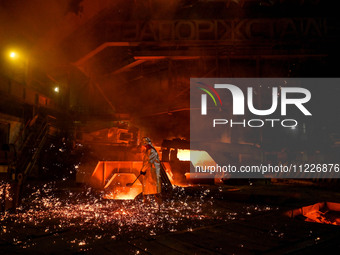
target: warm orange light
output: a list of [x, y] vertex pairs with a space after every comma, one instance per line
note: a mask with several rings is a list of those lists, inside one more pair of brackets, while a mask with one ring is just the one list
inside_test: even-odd
[[213, 158], [209, 155], [209, 153], [205, 151], [195, 150], [191, 150], [179, 149], [177, 155], [178, 159], [182, 161], [191, 161], [194, 167], [195, 167], [198, 165], [203, 166], [208, 165], [206, 166], [212, 165], [216, 165], [216, 163]]
[[9, 57], [13, 59], [16, 58], [17, 58], [17, 53], [13, 51], [12, 51], [9, 53]]
[[190, 150], [180, 149], [178, 149], [178, 151], [177, 156], [180, 161], [190, 161]]
[[133, 183], [136, 178], [136, 175], [132, 173], [115, 173], [108, 182], [105, 187], [109, 189], [108, 193], [104, 195], [104, 198], [107, 199], [128, 200], [132, 200], [136, 198], [142, 191], [142, 185], [140, 181], [138, 180], [131, 186], [127, 186], [128, 183]]
[[286, 212], [286, 215], [290, 217], [295, 217], [301, 215], [305, 216], [305, 221], [309, 222], [313, 222], [327, 224], [336, 225], [340, 225], [340, 219], [339, 215], [340, 211], [340, 203], [328, 202], [322, 202], [318, 203], [303, 207]]
[[115, 187], [113, 191], [110, 193], [104, 195], [103, 198], [107, 199], [122, 200], [132, 200], [136, 198], [141, 192], [141, 185], [139, 184], [140, 185], [136, 185], [136, 187]]

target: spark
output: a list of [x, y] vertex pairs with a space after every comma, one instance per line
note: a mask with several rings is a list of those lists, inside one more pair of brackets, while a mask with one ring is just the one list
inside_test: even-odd
[[[267, 206], [261, 206], [245, 207], [243, 212], [237, 213], [231, 210], [215, 207], [215, 200], [211, 200], [211, 190], [206, 189], [194, 196], [189, 196], [184, 188], [175, 189], [171, 198], [165, 199], [159, 209], [154, 200], [150, 205], [144, 205], [141, 199], [129, 200], [111, 200], [103, 198], [103, 193], [96, 192], [91, 188], [87, 188], [80, 191], [70, 191], [61, 193], [56, 187], [56, 182], [45, 183], [42, 187], [29, 187], [33, 191], [24, 198], [22, 204], [15, 213], [0, 213], [0, 239], [27, 249], [40, 244], [36, 240], [25, 237], [18, 229], [27, 229], [27, 236], [33, 235], [29, 231], [40, 229], [39, 235], [46, 235], [50, 234], [56, 236], [66, 231], [74, 232], [74, 235], [62, 235], [64, 242], [77, 251], [82, 251], [98, 240], [119, 240], [126, 237], [133, 238], [137, 235], [146, 236], [154, 236], [161, 233], [183, 231], [193, 231], [197, 228], [219, 222], [231, 221], [242, 217], [246, 217], [247, 213], [258, 211], [265, 211], [272, 209]], [[0, 183], [0, 192], [10, 192], [10, 184]]]
[[86, 242], [85, 241], [81, 241], [77, 244], [80, 246], [82, 246], [86, 245]]

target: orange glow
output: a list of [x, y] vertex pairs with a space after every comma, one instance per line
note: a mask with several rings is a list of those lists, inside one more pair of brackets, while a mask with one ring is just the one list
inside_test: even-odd
[[163, 163], [163, 167], [171, 183], [174, 184], [174, 180], [173, 176], [174, 177], [172, 172], [171, 169], [169, 162], [163, 162], [162, 165]]
[[207, 179], [205, 178], [211, 179], [211, 175], [208, 173], [192, 173], [188, 172], [184, 174], [186, 175], [185, 176], [188, 181], [191, 181], [189, 180], [197, 178], [200, 179], [198, 178]]
[[[199, 166], [203, 167], [206, 166], [216, 165], [216, 163], [210, 155], [205, 151], [198, 150], [178, 149], [177, 154], [177, 158], [181, 161], [190, 161], [194, 167]], [[173, 176], [169, 177], [170, 180], [173, 185], [184, 187], [190, 186], [189, 182], [196, 178], [211, 178], [211, 175], [207, 173], [191, 173], [191, 175], [189, 171], [190, 169], [190, 165], [188, 165], [188, 171], [189, 172], [185, 173], [185, 177], [186, 181], [181, 180], [177, 180]], [[171, 168], [169, 165], [170, 170], [171, 172]]]
[[13, 59], [17, 57], [17, 53], [13, 51], [9, 53], [9, 57]]
[[131, 187], [127, 186], [125, 186], [129, 183], [133, 183], [136, 178], [136, 175], [131, 173], [116, 173], [118, 174], [114, 174], [107, 184], [106, 187], [108, 187], [108, 193], [103, 197], [107, 199], [128, 200], [132, 200], [136, 198], [142, 191], [142, 185], [140, 181], [138, 179]]
[[305, 217], [305, 221], [309, 222], [313, 222], [327, 224], [336, 225], [340, 225], [340, 203], [324, 202], [320, 203], [318, 203], [308, 206], [307, 206], [287, 212], [286, 215], [290, 216], [291, 217], [295, 217], [299, 215], [303, 215]]
[[177, 155], [178, 159], [181, 161], [191, 161], [194, 167], [195, 167], [198, 165], [203, 166], [216, 165], [216, 163], [213, 159], [209, 154], [209, 153], [205, 151], [195, 150], [191, 150], [179, 149]]
[[[104, 198], [109, 199], [119, 199], [123, 200], [134, 199], [142, 192], [142, 184], [138, 179], [132, 187], [127, 187], [126, 184], [131, 183], [136, 179], [142, 166], [142, 161], [99, 161], [91, 176], [89, 176], [89, 183], [92, 187], [105, 190], [105, 194]], [[190, 171], [190, 160], [194, 167], [197, 165], [202, 166], [208, 166], [217, 164], [206, 151], [192, 150], [185, 150], [179, 149], [177, 156], [180, 161], [186, 161], [188, 170]], [[174, 173], [169, 162], [162, 162], [162, 165], [172, 185], [184, 187], [189, 185], [188, 181], [190, 181], [190, 174], [186, 174], [184, 178], [179, 174]], [[195, 178], [204, 178], [205, 173], [199, 176], [195, 176]]]
[[132, 173], [136, 175], [137, 174], [138, 175], [143, 163], [142, 161], [99, 161], [92, 174], [89, 179], [89, 184], [93, 187], [101, 189], [103, 189], [108, 186], [107, 185], [110, 180], [112, 181], [112, 176], [116, 173]]
[[182, 149], [178, 149], [178, 151], [177, 156], [180, 161], [190, 161], [190, 150]]
[[194, 150], [192, 151], [191, 152], [191, 161], [194, 167], [195, 167], [198, 165], [203, 166], [207, 166], [216, 165], [216, 163], [210, 155], [205, 151], [198, 151]]
[[127, 183], [133, 183], [136, 178], [137, 177], [142, 166], [142, 161], [99, 161], [91, 176], [89, 180], [89, 184], [93, 187], [105, 190], [105, 194], [104, 198], [111, 199], [117, 199], [124, 200], [133, 199], [137, 196], [142, 192], [142, 184], [138, 179], [133, 186], [129, 187], [126, 186]]
[[178, 186], [181, 187], [186, 187], [189, 185], [185, 183], [183, 183], [183, 180], [179, 180], [179, 179], [175, 177], [173, 173], [169, 162], [162, 162], [163, 167], [172, 185]]
[[24, 52], [17, 48], [15, 48], [11, 47], [13, 48], [8, 48], [4, 53], [4, 54], [9, 61], [12, 61], [12, 63], [16, 63], [18, 64], [17, 60], [21, 60], [18, 62], [24, 61], [25, 59], [25, 57]]
[[[340, 204], [338, 203], [331, 203], [327, 202], [325, 203], [318, 203], [311, 206], [307, 206], [302, 208], [302, 212], [305, 217], [306, 217], [306, 221], [313, 222], [328, 224], [336, 225], [340, 225], [340, 218], [338, 218], [340, 210]], [[333, 217], [336, 215], [338, 217]]]
[[116, 187], [113, 192], [107, 194], [102, 197], [105, 199], [124, 200], [132, 200], [136, 198], [141, 192], [138, 190], [132, 187]]

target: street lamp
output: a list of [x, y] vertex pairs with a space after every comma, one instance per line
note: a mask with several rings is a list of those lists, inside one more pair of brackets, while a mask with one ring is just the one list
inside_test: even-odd
[[23, 52], [22, 51], [17, 49], [18, 48], [10, 47], [12, 48], [8, 48], [5, 52], [5, 54], [9, 62], [10, 61], [11, 63], [16, 63], [14, 62], [12, 61], [20, 61], [18, 62], [16, 62], [17, 65], [20, 62], [24, 62], [25, 61], [25, 57]]
[[27, 55], [21, 50], [16, 49], [18, 48], [9, 48], [3, 53], [5, 53], [5, 57], [7, 60], [7, 67], [6, 67], [8, 74], [13, 79], [21, 83], [25, 82], [27, 77], [28, 60]]

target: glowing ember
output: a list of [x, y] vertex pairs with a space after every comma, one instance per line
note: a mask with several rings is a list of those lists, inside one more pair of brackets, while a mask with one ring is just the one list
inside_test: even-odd
[[[137, 179], [135, 174], [127, 173], [121, 173], [117, 174], [114, 174], [107, 184], [106, 187], [108, 191], [104, 196], [104, 198], [109, 199], [130, 200], [135, 199], [142, 191], [142, 186], [141, 182]], [[131, 186], [127, 186], [128, 183], [133, 183], [136, 179], [136, 182]]]
[[32, 249], [41, 245], [40, 237], [52, 236], [54, 241], [52, 245], [69, 247], [73, 252], [88, 251], [98, 240], [109, 242], [156, 235], [167, 232], [184, 231], [192, 231], [196, 228], [207, 225], [231, 221], [241, 217], [246, 217], [246, 213], [267, 210], [266, 207], [259, 207], [245, 208], [243, 213], [235, 213], [232, 208], [228, 208], [227, 202], [223, 207], [215, 206], [211, 190], [197, 187], [196, 195], [189, 196], [184, 188], [175, 188], [171, 193], [165, 194], [164, 200], [159, 211], [153, 200], [150, 206], [143, 204], [141, 199], [129, 200], [108, 200], [102, 198], [103, 193], [96, 193], [90, 188], [85, 190], [71, 191], [62, 190], [54, 188], [55, 183], [49, 183], [40, 188], [31, 188], [31, 195], [23, 199], [23, 206], [18, 209], [16, 213], [5, 212], [0, 214], [0, 237], [2, 241], [24, 249]]

